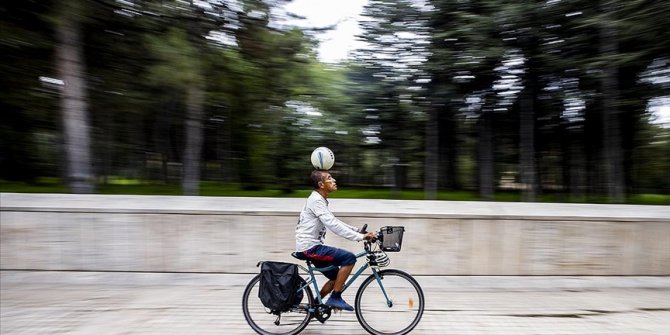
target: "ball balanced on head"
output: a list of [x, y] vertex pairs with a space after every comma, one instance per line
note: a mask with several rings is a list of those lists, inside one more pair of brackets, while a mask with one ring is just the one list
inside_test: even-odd
[[329, 170], [334, 164], [335, 160], [333, 152], [329, 148], [325, 147], [318, 147], [312, 152], [311, 157], [311, 162], [315, 169], [322, 170]]

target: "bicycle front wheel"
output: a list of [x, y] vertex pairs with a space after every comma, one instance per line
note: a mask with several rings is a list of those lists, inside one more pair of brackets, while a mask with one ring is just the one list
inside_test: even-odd
[[243, 294], [242, 306], [244, 317], [253, 330], [262, 335], [294, 335], [299, 333], [308, 325], [310, 318], [309, 306], [313, 304], [314, 299], [311, 290], [305, 283], [304, 279], [300, 278], [300, 286], [304, 288], [302, 290], [303, 296], [302, 301], [296, 303], [290, 310], [279, 313], [274, 313], [263, 305], [259, 297], [260, 279], [260, 275], [256, 275], [247, 286]]
[[407, 334], [417, 326], [423, 314], [425, 304], [423, 292], [417, 281], [411, 275], [398, 270], [388, 269], [377, 272], [377, 276], [371, 275], [362, 283], [356, 295], [355, 306], [356, 315], [361, 326], [372, 335], [396, 335]]

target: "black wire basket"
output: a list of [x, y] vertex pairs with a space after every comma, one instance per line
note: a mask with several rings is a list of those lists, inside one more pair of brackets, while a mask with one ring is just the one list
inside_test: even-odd
[[381, 228], [380, 243], [381, 250], [388, 252], [399, 252], [401, 249], [404, 230], [405, 230], [403, 226], [387, 226]]

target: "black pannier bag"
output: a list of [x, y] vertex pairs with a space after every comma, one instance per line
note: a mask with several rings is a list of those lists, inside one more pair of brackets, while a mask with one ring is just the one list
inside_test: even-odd
[[262, 263], [261, 267], [259, 297], [265, 307], [274, 311], [287, 311], [297, 300], [296, 294], [299, 287], [299, 280], [298, 267], [296, 264], [266, 261]]

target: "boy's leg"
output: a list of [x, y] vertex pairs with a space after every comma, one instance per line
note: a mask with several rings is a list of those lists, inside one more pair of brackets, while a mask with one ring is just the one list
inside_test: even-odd
[[323, 262], [330, 265], [340, 266], [338, 270], [333, 270], [323, 274], [330, 280], [322, 287], [319, 293], [324, 296], [331, 292], [331, 295], [326, 304], [334, 307], [351, 311], [353, 308], [344, 301], [341, 296], [346, 281], [351, 273], [356, 262], [356, 256], [352, 253], [348, 251], [328, 246], [320, 245], [303, 252], [317, 267], [321, 267], [319, 264]]
[[343, 290], [346, 282], [354, 267], [356, 260], [356, 258], [354, 254], [350, 252], [342, 250], [337, 250], [336, 262], [341, 265], [337, 274], [331, 295], [326, 304], [338, 308], [346, 310], [353, 311], [353, 307], [346, 303], [341, 296]]
[[342, 293], [341, 292], [343, 291], [345, 283], [352, 271], [354, 267], [354, 264], [350, 264], [352, 265], [341, 266], [336, 279], [334, 282], [334, 286], [332, 289], [333, 291]]
[[332, 291], [335, 284], [335, 281], [333, 280], [328, 280], [323, 286], [320, 291], [320, 295], [322, 299], [323, 298], [329, 294]]
[[350, 265], [342, 266], [337, 273], [337, 276], [335, 280], [329, 280], [325, 283], [320, 291], [321, 298], [323, 298], [331, 292], [331, 291], [342, 292], [347, 279], [353, 270], [354, 264]]

